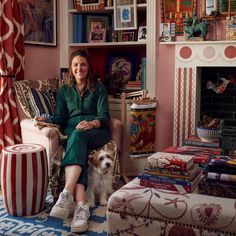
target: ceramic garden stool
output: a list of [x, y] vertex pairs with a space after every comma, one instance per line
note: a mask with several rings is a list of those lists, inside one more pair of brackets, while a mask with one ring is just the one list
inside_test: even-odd
[[1, 183], [4, 201], [6, 206], [6, 210], [10, 215], [19, 216], [27, 216], [36, 214], [44, 209], [44, 205], [47, 189], [48, 181], [48, 177], [46, 149], [42, 145], [29, 143], [19, 144], [5, 147], [2, 151], [1, 176]]

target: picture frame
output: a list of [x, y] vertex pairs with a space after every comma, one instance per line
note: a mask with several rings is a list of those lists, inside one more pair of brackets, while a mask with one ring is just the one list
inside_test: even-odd
[[93, 28], [90, 30], [89, 37], [89, 43], [92, 43], [105, 42], [106, 36], [106, 30], [102, 28]]
[[211, 16], [210, 15], [211, 11], [216, 11], [218, 10], [221, 14], [222, 15], [217, 18], [219, 19], [225, 19], [226, 16], [230, 17], [236, 15], [236, 2], [235, 0], [227, 1], [222, 1], [222, 2], [211, 0], [203, 0], [201, 1], [200, 2], [200, 17], [203, 17], [211, 19], [213, 17]]
[[105, 0], [77, 0], [77, 11], [100, 11], [105, 9]]
[[[175, 0], [171, 1], [165, 0], [161, 0], [161, 22], [166, 23], [175, 23], [175, 27], [176, 35], [183, 35], [184, 33], [183, 26], [183, 22], [186, 18], [191, 17], [194, 11], [197, 11], [197, 0], [189, 0], [187, 5], [184, 0]], [[178, 13], [181, 12], [181, 14]]]
[[138, 40], [139, 42], [143, 41], [147, 41], [147, 27], [145, 26], [139, 26], [138, 33]]
[[130, 41], [134, 41], [134, 32], [127, 32], [123, 31], [125, 32], [121, 32], [121, 41], [124, 42]]
[[57, 12], [56, 10], [57, 6], [56, 4], [56, 0], [50, 0], [46, 1], [42, 0], [34, 1], [34, 5], [30, 4], [27, 0], [22, 5], [24, 24], [25, 43], [30, 44], [46, 46], [57, 46], [57, 33], [56, 26], [57, 28], [56, 17]]
[[[136, 80], [136, 76], [139, 65], [137, 60], [138, 56], [136, 53], [117, 52], [113, 53], [108, 53], [106, 57], [106, 74], [109, 75], [113, 75], [118, 68], [117, 75], [118, 82], [117, 80], [116, 83], [119, 84], [120, 88], [123, 88], [128, 82], [129, 81], [134, 81]], [[119, 73], [121, 78], [119, 78]]]
[[114, 4], [114, 29], [117, 30], [124, 30], [137, 29], [137, 7], [136, 0], [113, 0]]
[[96, 27], [97, 28], [105, 29], [106, 30], [109, 25], [109, 16], [105, 15], [98, 15], [94, 14], [90, 15], [91, 14], [86, 14], [86, 42], [89, 42], [89, 38], [91, 30]]
[[160, 27], [159, 34], [160, 42], [169, 42], [174, 40], [175, 34], [175, 23], [171, 23], [167, 22], [169, 23], [160, 23]]

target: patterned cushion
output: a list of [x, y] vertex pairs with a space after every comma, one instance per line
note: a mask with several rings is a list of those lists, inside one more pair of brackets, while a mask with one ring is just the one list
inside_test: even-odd
[[[59, 81], [56, 77], [52, 79], [44, 80], [39, 80], [33, 81], [29, 80], [15, 81], [14, 84], [15, 93], [20, 104], [22, 109], [28, 118], [34, 118], [35, 114], [39, 114], [34, 111], [36, 110], [32, 108], [32, 99], [39, 101], [39, 99], [34, 99], [37, 97], [35, 96], [42, 98], [42, 97], [47, 98], [41, 94], [38, 93], [40, 92], [49, 93], [51, 97], [51, 99], [46, 98], [48, 99], [45, 100], [50, 100], [54, 105], [56, 103], [52, 97], [52, 94], [55, 94], [58, 87]], [[47, 104], [44, 99], [40, 101], [45, 104]], [[32, 93], [32, 89], [36, 90], [36, 93], [34, 90]], [[50, 110], [50, 108], [48, 108], [45, 110]], [[51, 107], [51, 102], [50, 105]], [[44, 108], [45, 109], [45, 105]]]
[[43, 114], [47, 114], [54, 115], [55, 107], [55, 99], [53, 93], [50, 91], [47, 92], [38, 90], [37, 89], [29, 88], [29, 96], [30, 98], [28, 102], [29, 102], [29, 106], [32, 114], [34, 118], [34, 116], [39, 116]]

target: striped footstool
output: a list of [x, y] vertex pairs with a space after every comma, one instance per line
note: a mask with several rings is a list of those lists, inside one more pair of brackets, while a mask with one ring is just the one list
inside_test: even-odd
[[29, 143], [27, 144], [19, 144], [6, 147], [2, 150], [1, 167], [1, 184], [2, 188], [3, 196], [8, 214], [16, 216], [27, 216], [36, 214], [44, 209], [44, 205], [46, 194], [48, 182], [48, 177], [46, 149], [42, 145]]

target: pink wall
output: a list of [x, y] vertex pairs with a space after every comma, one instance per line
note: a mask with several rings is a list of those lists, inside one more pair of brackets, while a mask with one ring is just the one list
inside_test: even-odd
[[38, 46], [26, 45], [25, 52], [25, 79], [33, 80], [46, 79], [54, 78], [59, 76], [59, 47], [50, 47]]
[[158, 103], [157, 118], [157, 150], [161, 151], [172, 144], [173, 118], [173, 105], [174, 83], [174, 64], [175, 60], [174, 53], [174, 47], [172, 46], [163, 45], [157, 44], [157, 76], [156, 84], [157, 86], [156, 91], [156, 95]]

